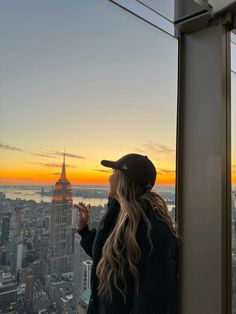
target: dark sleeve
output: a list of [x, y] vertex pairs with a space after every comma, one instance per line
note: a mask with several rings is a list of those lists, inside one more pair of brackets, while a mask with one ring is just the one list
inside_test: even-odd
[[[153, 242], [154, 249], [150, 257], [147, 256], [150, 248], [148, 240], [145, 234], [138, 235], [138, 240], [143, 258], [142, 256], [139, 270], [140, 274], [140, 279], [139, 294], [134, 296], [133, 309], [132, 314], [177, 314], [177, 305], [178, 281], [177, 274], [178, 276], [176, 248], [177, 242], [173, 236], [170, 233], [165, 225], [159, 224], [158, 228], [155, 228], [151, 233], [151, 238]], [[141, 232], [146, 232], [145, 227]]]
[[[105, 214], [101, 220], [97, 230], [94, 228], [90, 230], [88, 224], [81, 230], [79, 232], [79, 229], [77, 230], [82, 239], [81, 240], [81, 245], [87, 254], [91, 257], [92, 257], [92, 249], [94, 240], [97, 233], [102, 228], [105, 221], [105, 219], [107, 224], [110, 224], [110, 216], [112, 217], [117, 214], [120, 207], [120, 206], [117, 200], [109, 196], [108, 199], [108, 206], [107, 204], [108, 209], [106, 214]], [[105, 218], [107, 217], [108, 219]]]
[[96, 232], [97, 232], [95, 228], [94, 228], [90, 230], [87, 224], [82, 230], [77, 230], [79, 234], [81, 237], [81, 241], [80, 243], [83, 248], [87, 254], [88, 255], [91, 257], [92, 257], [92, 248], [95, 236], [96, 236]]

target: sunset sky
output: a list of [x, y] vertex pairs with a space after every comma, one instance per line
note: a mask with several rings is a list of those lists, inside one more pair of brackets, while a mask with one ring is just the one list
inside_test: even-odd
[[[146, 155], [153, 161], [157, 169], [157, 184], [175, 184], [175, 156], [177, 97], [177, 40], [144, 22], [106, 0], [76, 1], [67, 1], [51, 0], [46, 2], [26, 0], [16, 1], [10, 0], [0, 4], [0, 31], [1, 35], [0, 66], [1, 70], [0, 111], [0, 184], [50, 184], [55, 182], [60, 175], [63, 153], [65, 148], [68, 179], [75, 184], [107, 184], [110, 171], [99, 163], [103, 159], [116, 160], [125, 154], [134, 152]], [[233, 87], [234, 101], [236, 93]]]

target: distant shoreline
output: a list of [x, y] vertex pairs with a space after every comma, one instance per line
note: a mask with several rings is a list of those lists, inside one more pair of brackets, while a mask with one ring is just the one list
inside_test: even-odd
[[[50, 187], [55, 186], [55, 182], [54, 184], [0, 184], [0, 188], [3, 187], [37, 187]], [[109, 184], [71, 184], [72, 187], [109, 187]], [[175, 184], [155, 184], [155, 187], [162, 186], [175, 186]]]
[[[0, 192], [4, 194], [6, 198], [14, 199], [27, 200], [33, 200], [37, 202], [41, 202], [42, 201], [47, 202], [51, 202], [53, 193], [54, 185], [0, 185]], [[82, 200], [86, 203], [90, 203], [94, 205], [106, 204], [109, 192], [109, 185], [72, 185], [72, 195], [74, 203]], [[155, 185], [153, 190], [160, 194], [167, 200], [168, 204], [175, 204], [175, 185]]]

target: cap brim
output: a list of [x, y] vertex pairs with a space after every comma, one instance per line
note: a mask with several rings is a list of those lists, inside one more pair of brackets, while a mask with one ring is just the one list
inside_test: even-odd
[[113, 170], [116, 166], [116, 162], [115, 161], [103, 160], [102, 159], [101, 163], [103, 166], [113, 168]]

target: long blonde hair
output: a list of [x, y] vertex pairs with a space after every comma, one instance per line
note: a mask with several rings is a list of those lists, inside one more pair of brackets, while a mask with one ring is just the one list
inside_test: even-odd
[[[151, 230], [151, 224], [145, 213], [145, 209], [141, 206], [140, 202], [146, 200], [150, 202], [156, 215], [158, 211], [159, 216], [167, 223], [174, 236], [178, 237], [177, 233], [177, 225], [175, 221], [171, 216], [169, 212], [165, 201], [159, 194], [149, 189], [147, 191], [141, 186], [128, 178], [125, 174], [118, 170], [119, 179], [116, 193], [120, 206], [120, 210], [114, 227], [104, 244], [102, 251], [102, 255], [96, 269], [96, 274], [99, 278], [98, 293], [99, 296], [103, 296], [111, 302], [112, 298], [112, 283], [122, 295], [124, 299], [124, 303], [126, 303], [127, 285], [124, 273], [124, 266], [127, 265], [134, 279], [138, 294], [139, 284], [139, 277], [138, 266], [141, 256], [141, 252], [136, 239], [136, 233], [139, 222], [142, 215], [147, 225], [147, 236], [151, 246], [150, 254], [153, 248], [150, 234]], [[124, 291], [118, 286], [117, 282], [118, 278], [124, 284]]]

